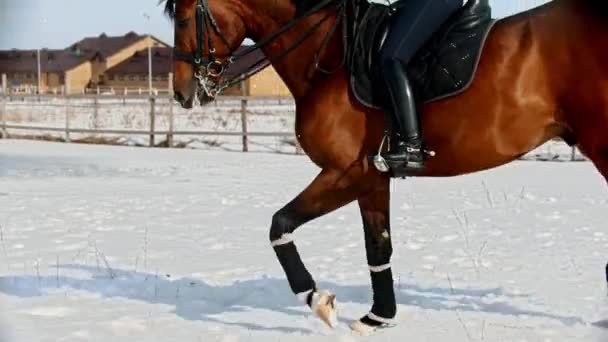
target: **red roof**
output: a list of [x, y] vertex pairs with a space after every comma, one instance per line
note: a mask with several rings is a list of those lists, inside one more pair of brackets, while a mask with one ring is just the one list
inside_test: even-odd
[[[110, 37], [105, 34], [95, 37], [87, 37], [65, 49], [61, 50], [41, 50], [41, 68], [43, 72], [55, 72], [59, 73], [67, 71], [81, 64], [86, 61], [96, 58], [103, 60], [108, 57], [133, 44], [146, 37], [133, 32], [130, 32], [122, 36], [118, 36]], [[6, 50], [0, 52], [0, 73], [23, 72], [37, 72], [37, 61], [36, 50]]]
[[[11, 50], [9, 51], [0, 51], [0, 73], [32, 73], [37, 72], [37, 50]], [[80, 57], [71, 55], [64, 50], [47, 50], [45, 49], [40, 51], [41, 69], [45, 72], [61, 72], [69, 69], [81, 63]]]
[[[107, 70], [106, 74], [110, 75], [125, 74], [148, 74], [148, 49], [137, 52], [132, 56], [126, 60]], [[172, 58], [172, 48], [166, 48], [152, 48], [152, 63], [153, 75], [166, 75], [171, 72], [173, 67]]]
[[[107, 70], [106, 74], [110, 75], [127, 74], [148, 74], [148, 54], [147, 49], [135, 53], [132, 57]], [[154, 75], [165, 75], [173, 71], [173, 61], [172, 48], [152, 48], [153, 60], [152, 62]], [[251, 66], [264, 57], [263, 53], [259, 49], [238, 59], [226, 69], [226, 76], [237, 76], [247, 71]], [[237, 50], [237, 53], [242, 51], [248, 47], [243, 46]]]

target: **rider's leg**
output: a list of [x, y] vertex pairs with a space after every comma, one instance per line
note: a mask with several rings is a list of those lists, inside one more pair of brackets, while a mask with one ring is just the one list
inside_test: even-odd
[[416, 169], [423, 167], [422, 137], [413, 91], [405, 67], [415, 54], [432, 36], [453, 13], [462, 6], [462, 0], [400, 0], [405, 2], [393, 16], [389, 33], [382, 52], [381, 61], [382, 78], [386, 86], [389, 99], [386, 110], [394, 115], [397, 128], [395, 148], [384, 157], [390, 161], [408, 163], [408, 167]]

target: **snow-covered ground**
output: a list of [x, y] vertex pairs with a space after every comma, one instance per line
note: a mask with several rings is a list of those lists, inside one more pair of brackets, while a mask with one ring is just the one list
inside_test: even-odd
[[306, 264], [322, 287], [337, 292], [341, 317], [339, 328], [331, 332], [294, 298], [267, 239], [271, 215], [301, 190], [319, 171], [303, 156], [277, 154], [74, 145], [0, 139], [0, 341], [223, 341], [570, 341], [607, 341], [608, 337], [591, 323], [608, 318], [604, 266], [608, 258], [608, 194], [605, 182], [589, 162], [559, 163], [521, 161], [491, 171], [449, 179], [414, 179], [394, 181], [393, 194], [394, 269], [397, 282], [398, 326], [369, 338], [351, 337], [347, 324], [370, 310], [371, 293], [358, 208], [353, 204], [299, 229], [295, 239]]

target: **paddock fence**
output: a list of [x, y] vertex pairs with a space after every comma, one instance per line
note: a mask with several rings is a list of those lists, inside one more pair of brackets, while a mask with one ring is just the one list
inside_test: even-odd
[[[54, 141], [158, 147], [182, 147], [239, 151], [263, 151], [302, 154], [294, 132], [295, 120], [295, 103], [291, 97], [259, 97], [229, 96], [219, 97], [212, 103], [185, 111], [167, 94], [120, 94], [89, 93], [75, 95], [0, 94], [0, 134], [2, 138], [16, 138], [41, 139]], [[585, 159], [577, 150], [559, 141], [551, 141], [521, 158], [548, 161], [580, 161]]]
[[82, 94], [76, 95], [45, 95], [11, 94], [0, 97], [0, 132], [3, 137], [43, 139], [71, 142], [89, 142], [126, 144], [155, 147], [198, 147], [221, 148], [246, 152], [252, 150], [266, 150], [301, 153], [294, 134], [295, 118], [295, 105], [293, 99], [286, 97], [219, 97], [214, 103], [184, 111], [167, 95], [139, 95], [135, 94], [115, 95]]

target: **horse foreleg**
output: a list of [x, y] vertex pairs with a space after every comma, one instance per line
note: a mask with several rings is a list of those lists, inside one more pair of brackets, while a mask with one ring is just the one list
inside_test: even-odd
[[358, 198], [363, 221], [367, 259], [370, 271], [373, 293], [373, 305], [370, 312], [352, 325], [352, 329], [363, 334], [368, 334], [380, 326], [391, 323], [396, 314], [396, 304], [390, 260], [393, 252], [390, 231], [390, 217], [389, 213], [390, 203], [390, 180], [386, 178], [378, 178], [372, 192]]
[[326, 214], [355, 200], [358, 196], [361, 176], [360, 170], [352, 169], [348, 172], [338, 170], [323, 170], [306, 189], [287, 205], [274, 214], [270, 231], [270, 238], [271, 244], [286, 275], [291, 288], [299, 299], [309, 305], [320, 318], [331, 327], [335, 326], [336, 322], [335, 296], [326, 292], [319, 292], [311, 275], [306, 268], [301, 259], [293, 240], [292, 233], [303, 224]]

